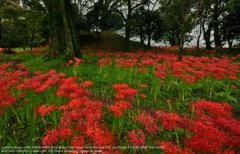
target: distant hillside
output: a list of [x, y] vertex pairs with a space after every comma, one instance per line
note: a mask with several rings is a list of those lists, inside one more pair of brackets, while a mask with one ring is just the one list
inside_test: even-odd
[[[79, 37], [79, 41], [82, 49], [83, 48], [95, 48], [103, 50], [120, 51], [122, 51], [124, 47], [124, 37], [121, 36], [111, 31], [105, 31], [101, 32], [94, 32], [83, 34], [82, 33]], [[143, 45], [139, 42], [130, 41], [130, 50], [134, 51], [135, 50], [146, 49], [149, 48], [145, 45]]]

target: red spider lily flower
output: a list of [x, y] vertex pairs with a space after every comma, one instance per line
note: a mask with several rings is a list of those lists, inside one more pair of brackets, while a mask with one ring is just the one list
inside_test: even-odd
[[97, 146], [103, 146], [101, 147], [108, 146], [113, 146], [115, 143], [114, 135], [107, 130], [103, 130], [99, 131], [96, 131], [96, 133], [93, 139], [94, 141], [94, 145]]
[[124, 101], [118, 101], [120, 102], [115, 102], [114, 105], [109, 108], [109, 110], [111, 110], [114, 114], [114, 116], [119, 117], [123, 115], [123, 111], [124, 111], [131, 107], [132, 106], [131, 103]]
[[92, 86], [94, 84], [90, 81], [89, 81], [82, 82], [83, 85], [89, 87], [87, 86]]
[[171, 142], [162, 142], [158, 145], [161, 146], [164, 152], [164, 153], [169, 154], [176, 154], [180, 153], [180, 151], [177, 147], [176, 145], [175, 145]]
[[131, 130], [133, 131], [129, 132], [129, 139], [131, 143], [135, 146], [144, 146], [146, 141], [145, 136], [145, 135], [142, 130]]
[[65, 140], [69, 138], [72, 134], [72, 129], [68, 127], [62, 127], [64, 128], [60, 128], [59, 131], [59, 136], [61, 139], [65, 139]]
[[173, 130], [177, 128], [178, 126], [178, 122], [182, 120], [181, 119], [176, 113], [166, 113], [162, 111], [156, 111], [155, 114], [156, 118], [160, 120], [163, 124], [164, 128], [168, 130]]
[[139, 94], [140, 97], [145, 98], [146, 98], [146, 95], [144, 94]]
[[46, 136], [42, 139], [42, 145], [45, 146], [49, 146], [56, 145], [59, 140], [59, 138], [58, 140], [59, 135], [57, 131], [58, 130], [53, 129], [55, 130], [51, 130], [47, 131], [47, 132]]
[[128, 89], [130, 87], [126, 84], [114, 84], [113, 87], [115, 90], [124, 89]]
[[119, 117], [123, 115], [122, 109], [120, 107], [116, 106], [112, 106], [108, 109], [111, 110], [114, 114], [114, 116]]
[[158, 126], [155, 120], [149, 113], [144, 113], [144, 112], [139, 115], [141, 116], [138, 116], [136, 120], [138, 121], [145, 126], [145, 130], [149, 133], [153, 133], [154, 134], [159, 130], [158, 127]]
[[40, 115], [42, 117], [43, 117], [47, 114], [49, 114], [55, 110], [56, 109], [57, 109], [56, 105], [53, 104], [53, 105], [48, 106], [48, 107], [45, 105], [40, 106], [35, 109], [36, 113]]
[[35, 75], [41, 75], [43, 73], [41, 71], [37, 71], [36, 73], [35, 71]]
[[63, 78], [67, 76], [66, 75], [65, 73], [61, 73], [60, 72], [59, 77]]
[[68, 127], [71, 122], [71, 119], [69, 114], [65, 113], [60, 119], [60, 125], [63, 127]]
[[71, 146], [75, 147], [73, 148], [76, 149], [82, 149], [84, 145], [84, 137], [82, 136], [74, 136], [71, 142]]
[[112, 64], [112, 60], [109, 58], [106, 58], [98, 60], [98, 62], [100, 66], [100, 67], [104, 67], [105, 65], [105, 64], [109, 66], [113, 65]]
[[194, 136], [189, 139], [187, 139], [187, 145], [193, 150], [197, 152], [204, 153], [217, 153], [222, 152], [224, 145], [226, 145], [227, 137], [224, 132], [217, 129], [210, 123], [204, 124], [200, 122], [196, 122], [194, 126], [192, 128], [193, 133], [194, 131]]
[[189, 74], [184, 74], [186, 75], [182, 75], [182, 76], [183, 82], [184, 80], [187, 84], [191, 84], [195, 82], [196, 80], [197, 79], [193, 76]]
[[74, 60], [75, 60], [75, 64], [78, 65], [82, 62], [83, 62], [85, 61], [79, 58], [75, 57]]
[[154, 71], [154, 75], [161, 79], [165, 79], [166, 77], [166, 73], [163, 71]]
[[196, 115], [196, 117], [203, 117], [204, 115], [208, 115], [208, 116], [216, 118], [217, 117], [231, 117], [232, 115], [232, 106], [227, 103], [222, 103], [222, 104], [214, 102], [206, 101], [195, 101], [197, 102], [193, 103], [194, 107], [194, 111]]

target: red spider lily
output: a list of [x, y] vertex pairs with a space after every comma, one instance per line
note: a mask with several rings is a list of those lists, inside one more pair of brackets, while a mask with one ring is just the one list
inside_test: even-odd
[[145, 135], [142, 130], [133, 130], [129, 132], [129, 139], [131, 143], [135, 146], [144, 146], [146, 141], [145, 136]]
[[112, 60], [109, 58], [106, 58], [98, 60], [98, 62], [100, 66], [100, 67], [104, 67], [106, 65], [111, 66], [112, 64]]
[[194, 105], [194, 111], [196, 115], [196, 117], [201, 117], [205, 114], [206, 114], [211, 117], [231, 117], [232, 115], [232, 109], [231, 105], [227, 104], [229, 103], [224, 103], [222, 104], [214, 102], [206, 101], [197, 101], [191, 105]]
[[78, 65], [82, 62], [83, 62], [85, 61], [79, 58], [75, 57], [74, 60], [75, 60], [75, 64]]
[[101, 147], [108, 146], [113, 146], [115, 143], [113, 134], [111, 133], [107, 130], [102, 130], [100, 131], [96, 131], [96, 133], [93, 139], [94, 141], [94, 145], [97, 146], [103, 146]]
[[14, 105], [16, 103], [17, 99], [16, 97], [10, 95], [10, 92], [8, 92], [0, 91], [0, 108], [4, 108], [5, 107]]
[[114, 84], [113, 87], [117, 92], [116, 96], [114, 96], [118, 99], [121, 99], [128, 98], [128, 99], [133, 101], [134, 99], [134, 97], [137, 93], [138, 95], [138, 90], [130, 88], [127, 84]]
[[164, 153], [169, 154], [176, 154], [180, 153], [180, 151], [177, 147], [176, 145], [175, 145], [171, 142], [163, 142], [159, 143], [159, 146], [161, 146], [164, 152]]
[[141, 125], [142, 123], [145, 127], [145, 129], [148, 133], [152, 133], [155, 134], [158, 130], [158, 126], [155, 120], [149, 113], [143, 113], [145, 112], [141, 113], [141, 115], [137, 117], [137, 120], [141, 122]]
[[146, 95], [144, 94], [139, 94], [140, 97], [145, 98], [146, 98]]
[[183, 82], [184, 80], [187, 84], [191, 84], [195, 82], [196, 80], [197, 79], [193, 76], [189, 74], [186, 74], [182, 76]]
[[87, 87], [90, 86], [92, 86], [94, 84], [90, 81], [89, 81], [82, 82], [83, 85]]
[[177, 128], [178, 126], [178, 122], [182, 120], [181, 119], [176, 113], [166, 113], [162, 111], [155, 111], [155, 115], [157, 119], [158, 119], [162, 122], [165, 129], [169, 130], [173, 130]]
[[74, 136], [71, 142], [71, 146], [75, 147], [73, 148], [76, 149], [82, 149], [84, 145], [84, 137], [82, 136]]
[[137, 73], [138, 72], [146, 73], [147, 72], [147, 68], [138, 67], [140, 68], [137, 69]]
[[114, 114], [114, 116], [119, 117], [123, 115], [123, 111], [124, 111], [131, 107], [132, 106], [131, 103], [124, 101], [118, 101], [120, 102], [115, 102], [114, 105], [109, 108], [109, 110], [111, 110]]
[[71, 77], [69, 78], [63, 79], [63, 82], [58, 89], [57, 94], [59, 96], [64, 96], [70, 98], [80, 98], [86, 95], [89, 95], [89, 92], [86, 90], [82, 89], [80, 85], [79, 85], [73, 80], [75, 79]]
[[157, 72], [159, 71], [154, 71], [154, 75], [161, 79], [167, 78], [166, 77], [166, 73], [163, 71], [161, 71]]
[[128, 89], [130, 87], [126, 84], [114, 84], [113, 87], [115, 90], [126, 89]]
[[45, 146], [49, 146], [56, 145], [58, 143], [59, 139], [58, 140], [59, 135], [57, 131], [58, 130], [53, 129], [55, 130], [51, 130], [47, 131], [47, 132], [46, 136], [42, 139], [42, 145]]
[[128, 68], [134, 66], [137, 61], [137, 59], [130, 59], [124, 60], [123, 58], [119, 58], [121, 59], [115, 60], [117, 66], [122, 67]]
[[59, 136], [61, 139], [65, 139], [65, 140], [69, 138], [72, 134], [72, 129], [68, 127], [63, 127], [59, 128]]
[[121, 108], [117, 106], [112, 106], [108, 109], [111, 110], [114, 114], [114, 116], [119, 117], [123, 116], [123, 112]]
[[40, 106], [35, 109], [36, 113], [40, 115], [42, 117], [43, 117], [47, 114], [49, 114], [55, 110], [56, 108], [57, 110], [57, 108], [54, 104], [47, 107], [46, 105], [44, 105]]
[[227, 136], [224, 133], [224, 132], [217, 129], [212, 126], [214, 125], [208, 124], [204, 124], [200, 122], [197, 122], [192, 128], [193, 133], [194, 131], [194, 136], [187, 140], [187, 144], [192, 150], [197, 151], [203, 153], [217, 153], [222, 151], [223, 147], [226, 143]]
[[71, 121], [70, 115], [66, 113], [64, 113], [64, 114], [60, 119], [60, 125], [63, 127], [68, 127], [70, 125]]

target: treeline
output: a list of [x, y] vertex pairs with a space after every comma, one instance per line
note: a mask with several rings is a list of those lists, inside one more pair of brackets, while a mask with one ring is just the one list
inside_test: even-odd
[[50, 57], [58, 57], [61, 53], [70, 57], [81, 57], [81, 52], [79, 52], [79, 45], [78, 38], [80, 34], [85, 34], [94, 31], [100, 32], [103, 31], [117, 31], [124, 35], [124, 50], [128, 51], [130, 48], [129, 38], [133, 37], [139, 37], [142, 44], [146, 42], [147, 46], [151, 46], [151, 40], [166, 42], [173, 46], [177, 45], [184, 49], [184, 44], [196, 38], [198, 48], [201, 36], [204, 38], [206, 49], [211, 49], [213, 45], [221, 48], [226, 42], [230, 49], [239, 42], [240, 34], [240, 0], [97, 0], [7, 0], [0, 0], [0, 47], [9, 48], [19, 46], [25, 48], [28, 46], [32, 47], [50, 44]]

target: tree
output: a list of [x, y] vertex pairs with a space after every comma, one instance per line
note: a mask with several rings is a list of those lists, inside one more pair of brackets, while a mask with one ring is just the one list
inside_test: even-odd
[[1, 14], [0, 15], [0, 39], [1, 45], [10, 49], [14, 44], [16, 45], [17, 40], [15, 36], [17, 35], [18, 27], [19, 22], [22, 20], [23, 16], [19, 16], [19, 14], [24, 14], [24, 10], [20, 7], [19, 2], [20, 1], [15, 0], [11, 0], [5, 1], [1, 0], [0, 3], [1, 4], [0, 9]]
[[86, 18], [88, 22], [88, 26], [90, 24], [92, 28], [92, 29], [103, 30], [101, 31], [117, 30], [121, 29], [123, 26], [123, 20], [119, 14], [115, 12], [111, 9], [111, 1], [107, 1], [99, 0], [99, 1], [95, 3], [94, 2], [93, 9], [89, 11], [86, 15]]
[[223, 16], [223, 20], [222, 18], [220, 29], [222, 38], [223, 41], [227, 41], [230, 49], [233, 45], [233, 41], [239, 39], [240, 37], [240, 21], [238, 20], [240, 17], [240, 2], [239, 0], [235, 0], [231, 2], [231, 5], [230, 2], [228, 6], [227, 10], [228, 9], [227, 13]]
[[124, 47], [124, 51], [129, 51], [130, 47], [129, 41], [131, 34], [131, 29], [133, 25], [132, 26], [133, 21], [132, 16], [135, 10], [145, 4], [149, 2], [149, 0], [143, 0], [139, 1], [135, 0], [115, 0], [116, 7], [115, 7], [114, 11], [120, 14], [123, 19], [125, 23], [125, 32]]
[[173, 0], [169, 7], [168, 7], [166, 12], [164, 13], [165, 17], [168, 21], [167, 21], [170, 28], [169, 27], [169, 32], [167, 36], [169, 40], [171, 45], [175, 45], [177, 39], [177, 44], [179, 45], [180, 49], [179, 59], [181, 60], [184, 53], [184, 46], [185, 42], [190, 40], [190, 32], [192, 31], [193, 27], [193, 19], [191, 13], [191, 9], [194, 3], [194, 0]]
[[141, 43], [144, 44], [144, 42], [146, 39], [148, 43], [147, 43], [150, 48], [151, 44], [151, 39], [155, 40], [153, 41], [157, 41], [163, 36], [165, 29], [165, 27], [164, 22], [162, 18], [160, 18], [158, 10], [151, 10], [149, 4], [146, 10], [144, 7], [137, 9], [133, 15], [134, 24], [133, 25], [132, 31], [133, 35], [138, 36], [140, 36]]
[[55, 58], [59, 56], [60, 55], [65, 55], [69, 58], [77, 57], [82, 58], [81, 52], [79, 51], [80, 49], [77, 40], [76, 31], [74, 26], [73, 13], [73, 4], [68, 0], [57, 0], [53, 1], [49, 0], [45, 0], [44, 3], [46, 7], [48, 20], [49, 21], [50, 35], [51, 39], [50, 40], [50, 48], [49, 55], [51, 58]]
[[[31, 51], [34, 45], [35, 44], [41, 44], [44, 42], [46, 42], [46, 38], [43, 38], [42, 33], [45, 26], [46, 25], [43, 25], [44, 18], [46, 18], [46, 11], [44, 7], [40, 2], [39, 0], [22, 0], [23, 6], [25, 9], [24, 21], [22, 25], [26, 27], [22, 28], [23, 29], [25, 28], [27, 31], [28, 36], [27, 36], [29, 40], [28, 45], [30, 45], [30, 47]], [[35, 40], [38, 35], [38, 41]]]

